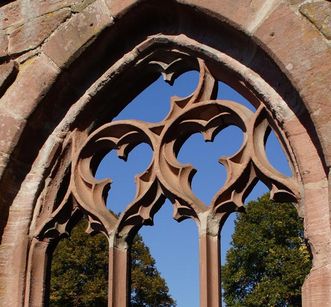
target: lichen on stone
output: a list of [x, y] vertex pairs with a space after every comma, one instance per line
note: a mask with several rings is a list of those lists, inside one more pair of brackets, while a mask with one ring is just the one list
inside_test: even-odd
[[331, 38], [331, 2], [327, 1], [317, 1], [319, 2], [307, 3], [302, 5], [299, 10], [310, 22], [314, 24], [317, 28], [326, 38], [330, 40]]

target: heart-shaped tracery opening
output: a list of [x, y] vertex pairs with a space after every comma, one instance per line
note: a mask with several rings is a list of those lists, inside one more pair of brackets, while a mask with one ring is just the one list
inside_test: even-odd
[[136, 194], [136, 185], [137, 177], [145, 172], [152, 160], [152, 151], [149, 145], [142, 143], [134, 148], [130, 153], [127, 160], [124, 160], [119, 157], [117, 152], [114, 150], [105, 155], [98, 166], [95, 176], [96, 179], [103, 179], [110, 178], [111, 182], [106, 201], [107, 208], [119, 216], [134, 199]]
[[178, 156], [178, 160], [184, 164], [191, 164], [197, 171], [192, 179], [191, 186], [193, 193], [206, 204], [210, 204], [213, 197], [216, 193], [225, 183], [227, 176], [225, 167], [221, 164], [219, 159], [222, 157], [229, 157], [235, 154], [240, 148], [243, 142], [243, 133], [240, 128], [232, 125], [224, 129], [216, 135], [212, 142], [206, 142], [201, 133], [196, 133], [190, 136], [181, 147]]

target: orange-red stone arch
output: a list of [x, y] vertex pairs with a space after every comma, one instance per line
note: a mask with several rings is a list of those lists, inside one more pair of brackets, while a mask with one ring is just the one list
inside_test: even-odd
[[[42, 282], [29, 289], [30, 259], [39, 207], [44, 198], [52, 199], [61, 185], [61, 178], [51, 178], [50, 173], [74, 128], [87, 129], [90, 123], [87, 115], [97, 105], [103, 106], [104, 93], [110, 90], [112, 98], [126, 102], [156, 78], [156, 72], [143, 70], [135, 63], [148, 50], [155, 52], [165, 46], [179, 47], [215, 63], [215, 73], [252, 100], [255, 95], [263, 99], [273, 116], [276, 124], [287, 141], [301, 187], [302, 199], [301, 213], [305, 219], [305, 231], [313, 250], [314, 266], [304, 285], [303, 294], [304, 306], [324, 305], [331, 304], [330, 231], [330, 211], [329, 170], [331, 154], [330, 127], [330, 102], [331, 58], [330, 43], [309, 21], [299, 14], [300, 3], [276, 1], [201, 1], [107, 1], [85, 1], [80, 7], [75, 1], [60, 1], [54, 6], [34, 1], [29, 11], [24, 1], [15, 1], [0, 8], [0, 16], [4, 16], [1, 25], [0, 46], [5, 46], [0, 54], [2, 75], [0, 107], [0, 205], [1, 215], [0, 232], [1, 236], [0, 259], [0, 302], [12, 306], [30, 305], [34, 296], [43, 286]], [[116, 86], [133, 79], [137, 81], [131, 93], [113, 93]], [[95, 113], [95, 127], [105, 119], [97, 117], [103, 112], [102, 106]], [[34, 44], [26, 46], [33, 33], [40, 33]], [[45, 17], [48, 12], [57, 12], [58, 16], [51, 20]], [[64, 155], [63, 162], [69, 163], [69, 153]], [[46, 23], [48, 27], [43, 32], [38, 29]], [[121, 106], [111, 106], [116, 113]], [[231, 75], [229, 81], [224, 71]]]

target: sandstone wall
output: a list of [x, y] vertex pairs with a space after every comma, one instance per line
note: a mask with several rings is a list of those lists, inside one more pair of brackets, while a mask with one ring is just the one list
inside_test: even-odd
[[[239, 76], [267, 101], [270, 110], [292, 149], [302, 193], [302, 214], [305, 218], [306, 235], [312, 246], [314, 257], [314, 267], [304, 286], [304, 306], [331, 306], [330, 200], [331, 128], [331, 1], [271, 0], [168, 0], [17, 0], [0, 3], [0, 256], [0, 305], [16, 306], [29, 305], [27, 289], [29, 253], [43, 196], [55, 179], [51, 171], [57, 163], [70, 134], [77, 128], [88, 131], [91, 113], [95, 117], [94, 126], [99, 125], [98, 121], [104, 109], [103, 102], [111, 86], [106, 84], [122, 84], [133, 78], [136, 84], [133, 92], [118, 91], [128, 101], [154, 78], [144, 75], [144, 71], [134, 70], [134, 60], [150, 46], [166, 44], [180, 47], [213, 60], [226, 62], [225, 66]], [[286, 106], [268, 96], [266, 87], [253, 82], [259, 78], [282, 98]], [[117, 76], [131, 69], [122, 82], [116, 80]], [[112, 89], [111, 98], [119, 95]]]

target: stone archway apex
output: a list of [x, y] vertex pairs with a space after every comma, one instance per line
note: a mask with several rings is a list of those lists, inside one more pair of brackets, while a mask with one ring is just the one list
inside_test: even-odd
[[[331, 302], [331, 262], [330, 251], [325, 247], [330, 245], [330, 181], [329, 172], [331, 161], [331, 2], [326, 0], [315, 1], [293, 0], [135, 0], [58, 0], [54, 1], [19, 0], [0, 3], [0, 244], [0, 305], [23, 306], [26, 277], [27, 255], [30, 243], [29, 230], [35, 214], [34, 210], [40, 191], [44, 188], [47, 169], [51, 167], [63, 142], [71, 130], [70, 123], [81, 115], [74, 102], [92, 100], [94, 93], [87, 91], [117, 59], [122, 58], [121, 68], [146, 47], [138, 47], [143, 40], [140, 36], [158, 36], [167, 31], [174, 37], [183, 33], [189, 40], [192, 36], [198, 43], [208, 41], [208, 33], [203, 22], [190, 30], [186, 24], [186, 20], [205, 20], [217, 25], [213, 35], [214, 41], [218, 30], [220, 41], [229, 39], [235, 41], [227, 55], [237, 54], [235, 50], [236, 42], [247, 42], [247, 53], [241, 58], [240, 51], [237, 60], [243, 62], [251, 71], [282, 91], [283, 79], [276, 80], [273, 71], [268, 71], [259, 65], [259, 61], [266, 57], [279, 69], [281, 78], [288, 81], [293, 90], [281, 93], [284, 100], [294, 101], [290, 108], [295, 117], [288, 116], [280, 123], [293, 147], [297, 148], [295, 155], [305, 184], [303, 189], [316, 189], [316, 194], [307, 194], [306, 198], [313, 204], [324, 203], [322, 212], [307, 215], [307, 228], [321, 216], [327, 220], [315, 247], [323, 256], [317, 262], [315, 272], [311, 277], [304, 296], [306, 306], [315, 306], [309, 298], [322, 282], [322, 289], [315, 295], [320, 302]], [[313, 145], [317, 158], [304, 148], [310, 141]], [[312, 232], [314, 240], [318, 232], [314, 225]], [[224, 31], [234, 36], [223, 38]], [[200, 53], [200, 47], [196, 46], [191, 49]], [[217, 50], [217, 41], [210, 44]], [[132, 33], [134, 23], [138, 25]], [[262, 50], [258, 57], [256, 50]], [[316, 172], [305, 170], [315, 168]], [[96, 85], [96, 93], [101, 85]], [[172, 43], [176, 45], [176, 37]], [[293, 98], [296, 94], [300, 99]]]
[[[14, 145], [26, 118], [31, 114], [44, 93], [52, 84], [61, 71], [76, 59], [89, 44], [105, 29], [116, 25], [117, 20], [122, 18], [131, 10], [143, 5], [158, 6], [160, 1], [141, 0], [137, 1], [102, 0], [90, 1], [64, 0], [49, 4], [45, 1], [12, 1], [0, 8], [0, 59], [3, 63], [0, 67], [1, 76], [0, 80], [1, 106], [1, 114], [7, 122], [15, 123], [16, 130], [11, 127], [8, 132], [2, 129], [0, 155], [8, 155]], [[330, 43], [310, 21], [299, 13], [300, 7], [304, 1], [250, 1], [246, 0], [236, 1], [195, 1], [179, 0], [168, 2], [181, 4], [202, 12], [209, 16], [218, 19], [221, 24], [228, 24], [248, 35], [261, 46], [279, 66], [300, 93], [321, 135], [327, 135], [331, 128], [328, 122], [328, 110], [330, 103], [331, 56]], [[322, 137], [321, 140], [327, 164], [330, 165], [331, 153], [331, 141]], [[19, 97], [21, 88], [30, 88], [29, 92], [24, 91], [24, 97]], [[14, 114], [10, 114], [13, 110], [13, 104], [20, 109]], [[324, 9], [331, 5], [328, 1], [323, 1]], [[38, 84], [40, 79], [38, 73], [43, 75], [43, 84]], [[18, 71], [12, 72], [13, 63]], [[19, 108], [16, 100], [21, 100]], [[37, 77], [31, 75], [32, 70]], [[26, 87], [27, 81], [30, 86]]]

